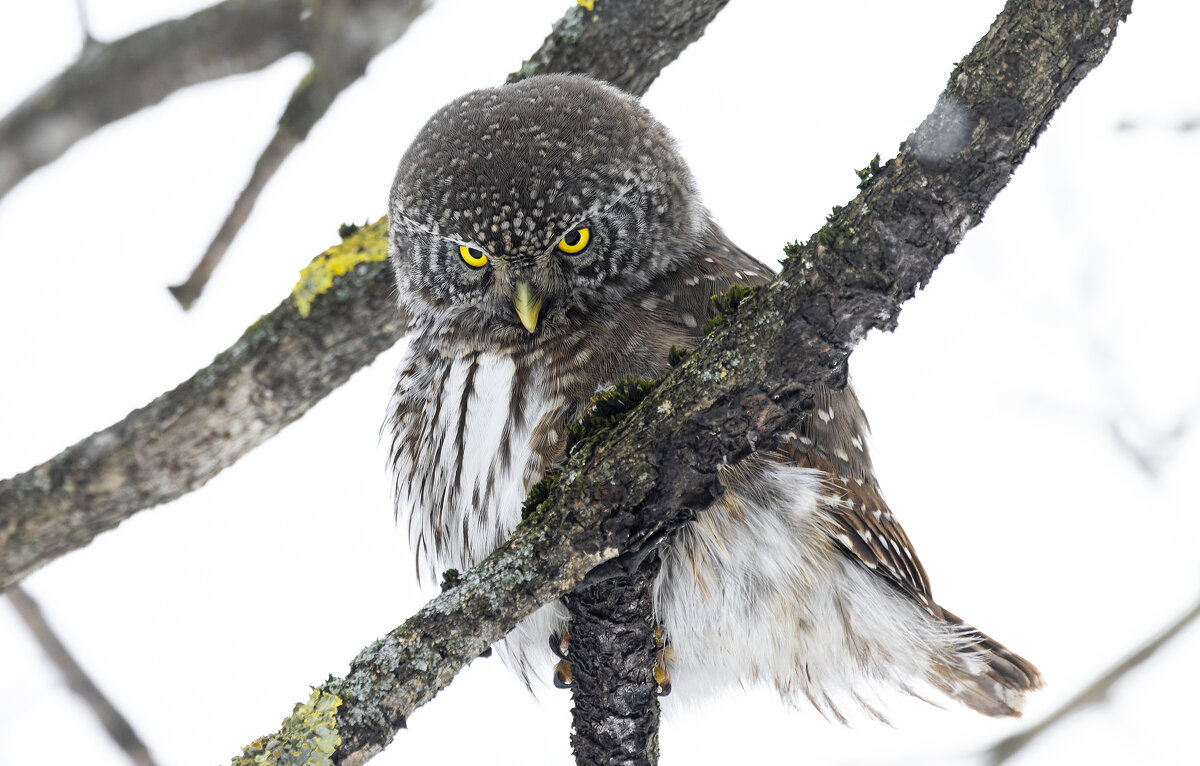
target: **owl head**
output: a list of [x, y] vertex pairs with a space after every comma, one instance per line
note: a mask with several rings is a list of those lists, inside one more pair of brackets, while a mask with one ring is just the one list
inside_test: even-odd
[[528, 344], [579, 330], [587, 320], [610, 313], [684, 259], [704, 230], [707, 215], [700, 204], [691, 174], [667, 132], [634, 98], [610, 86], [582, 76], [550, 75], [468, 93], [440, 109], [422, 128], [402, 159], [389, 198], [391, 258], [396, 271], [401, 303], [416, 326], [448, 328], [489, 343]]

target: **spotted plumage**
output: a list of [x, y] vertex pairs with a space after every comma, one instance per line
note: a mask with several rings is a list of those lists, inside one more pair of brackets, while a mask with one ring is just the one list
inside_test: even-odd
[[[625, 377], [656, 378], [667, 372], [669, 349], [695, 347], [714, 310], [710, 298], [735, 283], [760, 284], [770, 273], [728, 240], [701, 204], [693, 179], [667, 132], [633, 97], [583, 77], [547, 76], [468, 94], [441, 109], [425, 125], [401, 161], [390, 199], [391, 252], [401, 306], [410, 318], [410, 343], [399, 370], [387, 424], [398, 512], [405, 516], [419, 571], [427, 574], [476, 564], [514, 530], [527, 490], [563, 457], [568, 426], [595, 394]], [[814, 410], [779, 451], [753, 455], [723, 470], [724, 495], [678, 532], [666, 550], [654, 591], [656, 616], [665, 634], [660, 666], [678, 696], [695, 697], [707, 689], [752, 682], [770, 683], [788, 700], [805, 699], [839, 720], [845, 700], [875, 713], [874, 692], [887, 686], [916, 694], [930, 685], [989, 715], [1016, 715], [1023, 693], [1041, 684], [1036, 668], [937, 605], [921, 562], [880, 494], [867, 448], [868, 425], [852, 390], [819, 390]], [[521, 623], [507, 638], [500, 654], [527, 679], [549, 679], [568, 626], [562, 605], [551, 604]], [[560, 661], [558, 683], [570, 672]]]

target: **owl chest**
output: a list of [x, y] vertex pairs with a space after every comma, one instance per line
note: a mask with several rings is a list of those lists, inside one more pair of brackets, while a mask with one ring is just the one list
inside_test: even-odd
[[392, 455], [398, 511], [407, 516], [410, 541], [422, 567], [436, 577], [445, 567], [464, 568], [476, 564], [508, 536], [520, 520], [520, 509], [530, 487], [539, 480], [560, 450], [566, 415], [563, 398], [547, 393], [540, 384], [542, 369], [534, 362], [485, 351], [448, 358], [423, 353], [412, 347], [401, 364], [391, 418], [393, 440]]

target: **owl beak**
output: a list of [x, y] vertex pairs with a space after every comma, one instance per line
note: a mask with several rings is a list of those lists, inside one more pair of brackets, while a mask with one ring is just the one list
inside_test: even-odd
[[542, 296], [533, 296], [528, 283], [522, 282], [517, 285], [516, 294], [513, 300], [516, 311], [524, 327], [532, 334], [535, 330], [537, 325], [539, 313], [543, 300]]

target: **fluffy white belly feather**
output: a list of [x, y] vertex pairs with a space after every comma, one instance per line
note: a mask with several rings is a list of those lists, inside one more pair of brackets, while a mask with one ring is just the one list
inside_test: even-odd
[[[424, 571], [437, 579], [445, 568], [463, 569], [475, 565], [507, 538], [520, 520], [521, 507], [529, 489], [544, 474], [544, 461], [533, 449], [535, 427], [547, 416], [561, 408], [561, 399], [549, 399], [535, 382], [523, 388], [515, 385], [516, 364], [511, 356], [481, 352], [412, 369], [410, 356], [403, 359], [392, 412], [409, 412], [395, 421], [396, 448], [403, 451], [397, 466], [397, 509], [408, 518], [410, 542]], [[524, 379], [537, 381], [536, 369]], [[522, 397], [515, 408], [513, 397]], [[437, 411], [436, 419], [426, 414]]]

